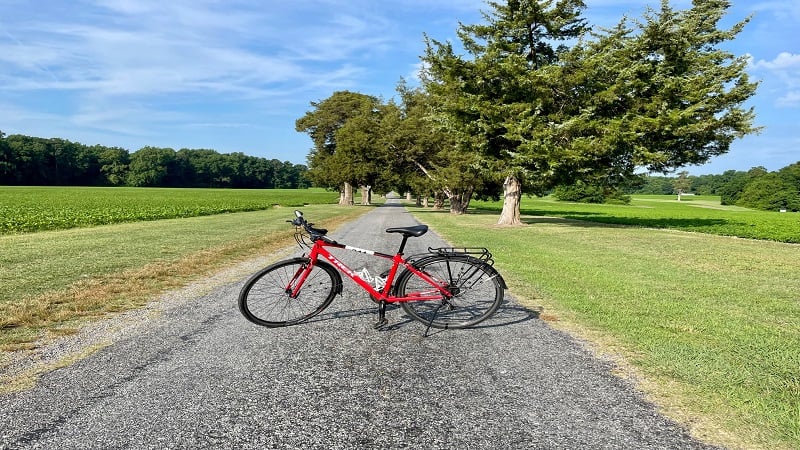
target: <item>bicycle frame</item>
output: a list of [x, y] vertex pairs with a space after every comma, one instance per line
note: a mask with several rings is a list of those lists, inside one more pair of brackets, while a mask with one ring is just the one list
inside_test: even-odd
[[[314, 242], [309, 255], [310, 263], [305, 269], [300, 269], [290, 281], [286, 288], [286, 292], [290, 292], [293, 299], [299, 294], [306, 279], [320, 257], [330, 262], [333, 266], [352, 280], [379, 301], [384, 301], [388, 303], [397, 303], [413, 301], [430, 301], [453, 297], [452, 293], [442, 284], [425, 273], [420, 271], [402, 257], [402, 253], [391, 255], [319, 239]], [[379, 291], [357, 273], [329, 252], [326, 247], [336, 248], [357, 252], [393, 261], [387, 277], [383, 289]], [[421, 279], [431, 285], [432, 289], [428, 291], [413, 292], [402, 297], [392, 295], [391, 290], [393, 282], [401, 265]]]

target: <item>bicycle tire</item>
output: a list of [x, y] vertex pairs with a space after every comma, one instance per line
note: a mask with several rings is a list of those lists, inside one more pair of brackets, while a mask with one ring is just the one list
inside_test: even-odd
[[294, 258], [273, 264], [253, 275], [245, 284], [240, 292], [238, 299], [239, 310], [247, 320], [259, 325], [272, 328], [294, 325], [306, 321], [323, 311], [333, 300], [337, 293], [341, 293], [342, 281], [337, 271], [328, 263], [317, 261], [297, 297], [293, 298], [287, 293], [286, 289], [293, 277], [310, 263], [309, 258]]
[[[504, 282], [493, 267], [478, 259], [467, 255], [437, 255], [424, 258], [415, 263], [415, 267], [443, 284], [455, 295], [451, 298], [443, 298], [439, 300], [410, 301], [400, 303], [403, 310], [412, 318], [434, 328], [447, 329], [458, 329], [476, 325], [494, 314], [502, 302], [504, 294]], [[399, 298], [415, 292], [431, 291], [431, 285], [407, 270], [401, 274], [396, 283], [395, 292]]]

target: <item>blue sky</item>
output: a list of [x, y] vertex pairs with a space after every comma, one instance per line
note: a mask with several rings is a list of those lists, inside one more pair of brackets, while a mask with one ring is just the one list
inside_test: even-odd
[[[423, 49], [423, 32], [438, 40], [454, 39], [458, 23], [477, 23], [486, 6], [482, 0], [292, 0], [3, 0], [0, 4], [0, 130], [8, 134], [63, 138], [91, 145], [120, 146], [133, 152], [146, 145], [175, 148], [211, 148], [223, 153], [236, 152], [305, 164], [311, 142], [307, 135], [294, 131], [294, 121], [311, 108], [309, 102], [323, 100], [338, 90], [352, 90], [391, 99], [401, 77], [412, 81]], [[766, 128], [761, 134], [734, 142], [731, 152], [701, 167], [688, 168], [692, 174], [719, 173], [729, 169], [744, 170], [761, 165], [772, 171], [800, 160], [800, 37], [800, 3], [795, 0], [735, 0], [726, 22], [730, 24], [754, 13], [753, 20], [728, 48], [738, 55], [751, 55], [750, 74], [762, 84], [750, 104], [756, 108], [757, 124]], [[660, 1], [586, 0], [585, 16], [593, 25], [612, 26], [624, 15], [640, 18], [647, 4], [658, 8]], [[674, 8], [689, 8], [689, 0], [672, 0]]]

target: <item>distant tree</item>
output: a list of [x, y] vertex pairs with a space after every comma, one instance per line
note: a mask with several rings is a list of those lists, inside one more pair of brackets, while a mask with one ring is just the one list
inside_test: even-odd
[[359, 186], [362, 192], [361, 199], [361, 205], [371, 204], [371, 189], [381, 182], [382, 169], [386, 148], [382, 146], [380, 132], [382, 117], [388, 107], [383, 105], [375, 105], [374, 109], [368, 112], [364, 111], [360, 114], [350, 117], [336, 132], [337, 149], [332, 158], [339, 169], [338, 176], [346, 182], [354, 186]]
[[751, 178], [740, 195], [736, 203], [737, 205], [760, 210], [777, 211], [783, 209], [790, 211], [800, 211], [800, 191], [786, 179], [778, 173], [772, 172]]
[[681, 171], [678, 176], [673, 182], [674, 193], [676, 193], [678, 201], [681, 201], [681, 196], [690, 192], [692, 185], [692, 180], [689, 176], [688, 171]]
[[558, 200], [563, 201], [586, 203], [613, 203], [626, 204], [630, 203], [630, 196], [626, 195], [621, 189], [615, 186], [606, 186], [590, 185], [578, 180], [574, 185], [554, 187], [552, 195]]
[[799, 192], [800, 192], [800, 161], [783, 168], [778, 171], [778, 174], [782, 179]]
[[[308, 176], [316, 185], [340, 190], [340, 204], [353, 205], [353, 183], [359, 183], [350, 167], [355, 147], [354, 142], [348, 142], [347, 149], [342, 152], [338, 152], [338, 133], [350, 119], [358, 117], [361, 121], [366, 120], [382, 104], [378, 98], [360, 93], [345, 91], [337, 91], [328, 98], [319, 102], [310, 102], [313, 109], [296, 121], [296, 130], [310, 135], [314, 145], [308, 157], [309, 167]], [[355, 124], [350, 129], [355, 133]]]
[[721, 175], [700, 175], [692, 178], [692, 182], [691, 191], [699, 195], [718, 195], [717, 191], [721, 185]]
[[174, 163], [176, 159], [176, 154], [174, 150], [170, 148], [160, 148], [147, 146], [142, 148], [131, 155], [127, 180], [127, 184], [133, 186], [152, 187], [169, 185], [168, 180], [169, 169]]
[[430, 195], [434, 197], [434, 208], [444, 208], [445, 199], [449, 200], [450, 212], [456, 214], [464, 214], [474, 193], [481, 195], [487, 192], [484, 174], [476, 163], [479, 159], [477, 155], [461, 151], [450, 133], [442, 131], [441, 124], [432, 119], [429, 114], [433, 108], [437, 99], [421, 88], [410, 89], [402, 80], [397, 89], [401, 102], [391, 113], [384, 114], [380, 134], [384, 142], [383, 146], [389, 150], [385, 168], [391, 173], [382, 177], [391, 181], [391, 187], [401, 192], [412, 191], [426, 198]]
[[6, 139], [6, 141], [10, 156], [14, 162], [15, 170], [8, 184], [31, 185], [47, 185], [48, 174], [44, 160], [46, 153], [45, 139], [31, 137], [22, 135], [9, 135]]
[[630, 193], [657, 195], [668, 195], [673, 193], [673, 178], [664, 176], [646, 175], [645, 174], [642, 185]]
[[128, 167], [130, 160], [130, 155], [127, 150], [120, 148], [98, 148], [97, 151], [99, 152], [98, 161], [100, 168], [100, 172], [104, 178], [104, 183], [113, 186], [119, 186], [125, 184]]
[[721, 190], [721, 204], [726, 205], [734, 205], [739, 204], [739, 199], [748, 184], [754, 180], [767, 174], [768, 173], [767, 169], [761, 166], [750, 168], [747, 172], [735, 171]]
[[17, 165], [15, 156], [11, 148], [5, 138], [5, 134], [0, 130], [0, 185], [5, 185], [12, 184], [12, 181], [15, 177]]

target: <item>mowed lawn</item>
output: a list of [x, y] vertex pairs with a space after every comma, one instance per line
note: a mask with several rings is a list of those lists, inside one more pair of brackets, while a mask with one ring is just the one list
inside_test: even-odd
[[[513, 291], [527, 306], [540, 310], [540, 317], [589, 340], [602, 353], [622, 356], [623, 366], [638, 376], [641, 387], [670, 415], [690, 426], [697, 435], [734, 447], [753, 448], [800, 448], [800, 245], [670, 230], [618, 225], [524, 213], [522, 227], [497, 227], [499, 204], [478, 203], [485, 208], [460, 217], [428, 209], [411, 208], [415, 215], [457, 246], [489, 247]], [[572, 205], [536, 199], [524, 199], [522, 211], [546, 213], [549, 208], [562, 216], [629, 217], [640, 215], [641, 205], [625, 206]], [[667, 210], [683, 209], [681, 223], [692, 224], [691, 210], [704, 211], [688, 203], [677, 206], [666, 201]], [[744, 222], [732, 208], [719, 221]], [[651, 223], [669, 223], [667, 218], [648, 211]], [[650, 209], [667, 198], [645, 199]], [[773, 213], [782, 220], [792, 215]]]

